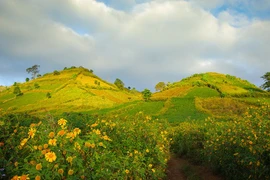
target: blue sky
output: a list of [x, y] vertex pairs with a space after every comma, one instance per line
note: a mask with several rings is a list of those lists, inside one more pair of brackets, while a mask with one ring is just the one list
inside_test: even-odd
[[0, 5], [0, 85], [10, 85], [15, 82], [24, 82], [26, 77], [30, 77], [25, 70], [35, 64], [39, 64], [41, 74], [73, 66], [83, 66], [93, 70], [97, 75], [106, 80], [112, 82], [117, 78], [122, 79], [127, 86], [135, 87], [140, 90], [147, 88], [154, 90], [154, 86], [160, 81], [171, 82], [178, 81], [195, 73], [212, 72], [217, 72], [234, 75], [247, 80], [259, 86], [263, 83], [261, 77], [264, 73], [269, 71], [270, 63], [267, 57], [270, 57], [270, 0], [264, 0], [134, 0], [107, 0], [103, 1], [87, 0], [45, 0], [1, 0]]

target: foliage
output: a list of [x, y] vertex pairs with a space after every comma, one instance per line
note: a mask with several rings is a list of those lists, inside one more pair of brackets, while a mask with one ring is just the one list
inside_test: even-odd
[[21, 91], [19, 86], [15, 86], [14, 89], [13, 94], [15, 94], [17, 96], [22, 96], [23, 94]]
[[35, 79], [37, 73], [39, 73], [39, 67], [41, 66], [37, 65], [33, 65], [33, 66], [26, 69], [27, 72], [32, 74], [32, 79]]
[[123, 80], [121, 80], [118, 78], [117, 78], [114, 83], [119, 89], [124, 89], [124, 83], [121, 81]]
[[25, 81], [28, 82], [29, 82], [30, 79], [28, 78], [27, 77]]
[[159, 179], [164, 177], [166, 165], [168, 158], [169, 142], [168, 137], [167, 126], [164, 121], [152, 120], [151, 118], [140, 113], [131, 119], [119, 119], [115, 116], [113, 121], [104, 119], [93, 121], [91, 118], [82, 128], [72, 127], [69, 123], [77, 120], [75, 119], [68, 121], [62, 118], [56, 121], [52, 118], [32, 123], [28, 126], [22, 126], [18, 123], [25, 120], [11, 121], [9, 117], [0, 117], [0, 128], [1, 132], [6, 132], [0, 134], [1, 156], [5, 158], [0, 162], [0, 168], [3, 168], [9, 179], [13, 177], [21, 177], [21, 179], [26, 176], [31, 179], [39, 178], [44, 179], [135, 179]]
[[55, 75], [60, 75], [60, 72], [56, 70], [52, 73]]
[[167, 85], [163, 82], [159, 82], [158, 85], [157, 83], [155, 87], [156, 91], [162, 91], [166, 86]]
[[268, 72], [264, 74], [261, 78], [263, 78], [265, 82], [261, 87], [264, 89], [268, 90], [269, 92], [270, 90], [270, 72]]
[[48, 92], [46, 95], [47, 98], [51, 98], [51, 94]]
[[37, 82], [36, 84], [35, 82], [34, 87], [36, 89], [40, 88], [40, 86]]
[[150, 100], [150, 98], [152, 95], [151, 91], [148, 89], [144, 89], [144, 91], [142, 91], [143, 99], [146, 101]]
[[215, 118], [208, 118], [203, 122], [183, 122], [174, 130], [174, 142], [172, 145], [172, 150], [180, 154], [184, 154], [196, 160], [210, 165], [229, 179], [269, 179], [270, 170], [269, 166], [270, 158], [270, 133], [269, 135], [270, 123], [269, 104], [263, 104], [259, 107], [251, 107], [246, 110], [242, 117], [235, 118], [224, 120], [219, 120]]

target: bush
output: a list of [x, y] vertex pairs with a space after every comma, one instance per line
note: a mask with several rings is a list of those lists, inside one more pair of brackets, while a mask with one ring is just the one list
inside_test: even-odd
[[60, 75], [60, 72], [56, 70], [52, 73], [55, 75]]

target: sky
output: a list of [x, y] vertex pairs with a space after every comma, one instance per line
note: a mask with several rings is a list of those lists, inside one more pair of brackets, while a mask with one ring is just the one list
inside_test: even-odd
[[258, 86], [263, 83], [262, 75], [270, 71], [270, 0], [45, 0], [0, 0], [0, 85], [10, 86], [15, 82], [24, 82], [27, 77], [32, 77], [25, 70], [35, 64], [40, 65], [40, 74], [61, 70], [65, 67], [80, 66], [94, 70], [95, 74], [105, 80], [113, 83], [116, 78], [122, 79], [126, 86], [134, 87], [139, 90], [146, 88], [153, 90], [156, 84], [161, 81], [168, 82], [175, 82], [195, 73], [216, 72], [233, 75], [245, 79]]

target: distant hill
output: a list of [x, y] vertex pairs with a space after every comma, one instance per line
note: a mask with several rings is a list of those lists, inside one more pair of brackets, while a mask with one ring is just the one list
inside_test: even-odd
[[160, 92], [158, 92], [153, 95], [153, 99], [166, 99], [172, 97], [213, 97], [217, 96], [222, 97], [250, 97], [265, 96], [269, 96], [268, 93], [260, 89], [246, 80], [243, 80], [234, 76], [228, 75], [212, 72], [207, 72], [209, 73], [195, 74], [186, 78], [182, 79], [181, 81], [170, 84]]
[[4, 91], [6, 88], [5, 86], [1, 86], [0, 84], [0, 92]]
[[115, 85], [105, 81], [100, 78], [87, 69], [82, 67], [78, 68], [75, 67], [71, 68], [66, 68], [62, 71], [55, 71], [51, 73], [44, 74], [44, 75], [28, 82], [22, 83], [17, 83], [18, 88], [19, 87], [23, 94], [22, 96], [17, 96], [13, 94], [15, 86], [13, 85], [0, 93], [0, 108], [14, 112], [18, 112], [27, 111], [31, 113], [35, 113], [53, 111], [61, 112], [76, 111], [86, 111], [111, 107], [115, 105], [131, 101], [140, 100], [142, 95], [139, 92], [125, 89], [123, 90], [118, 89]]

